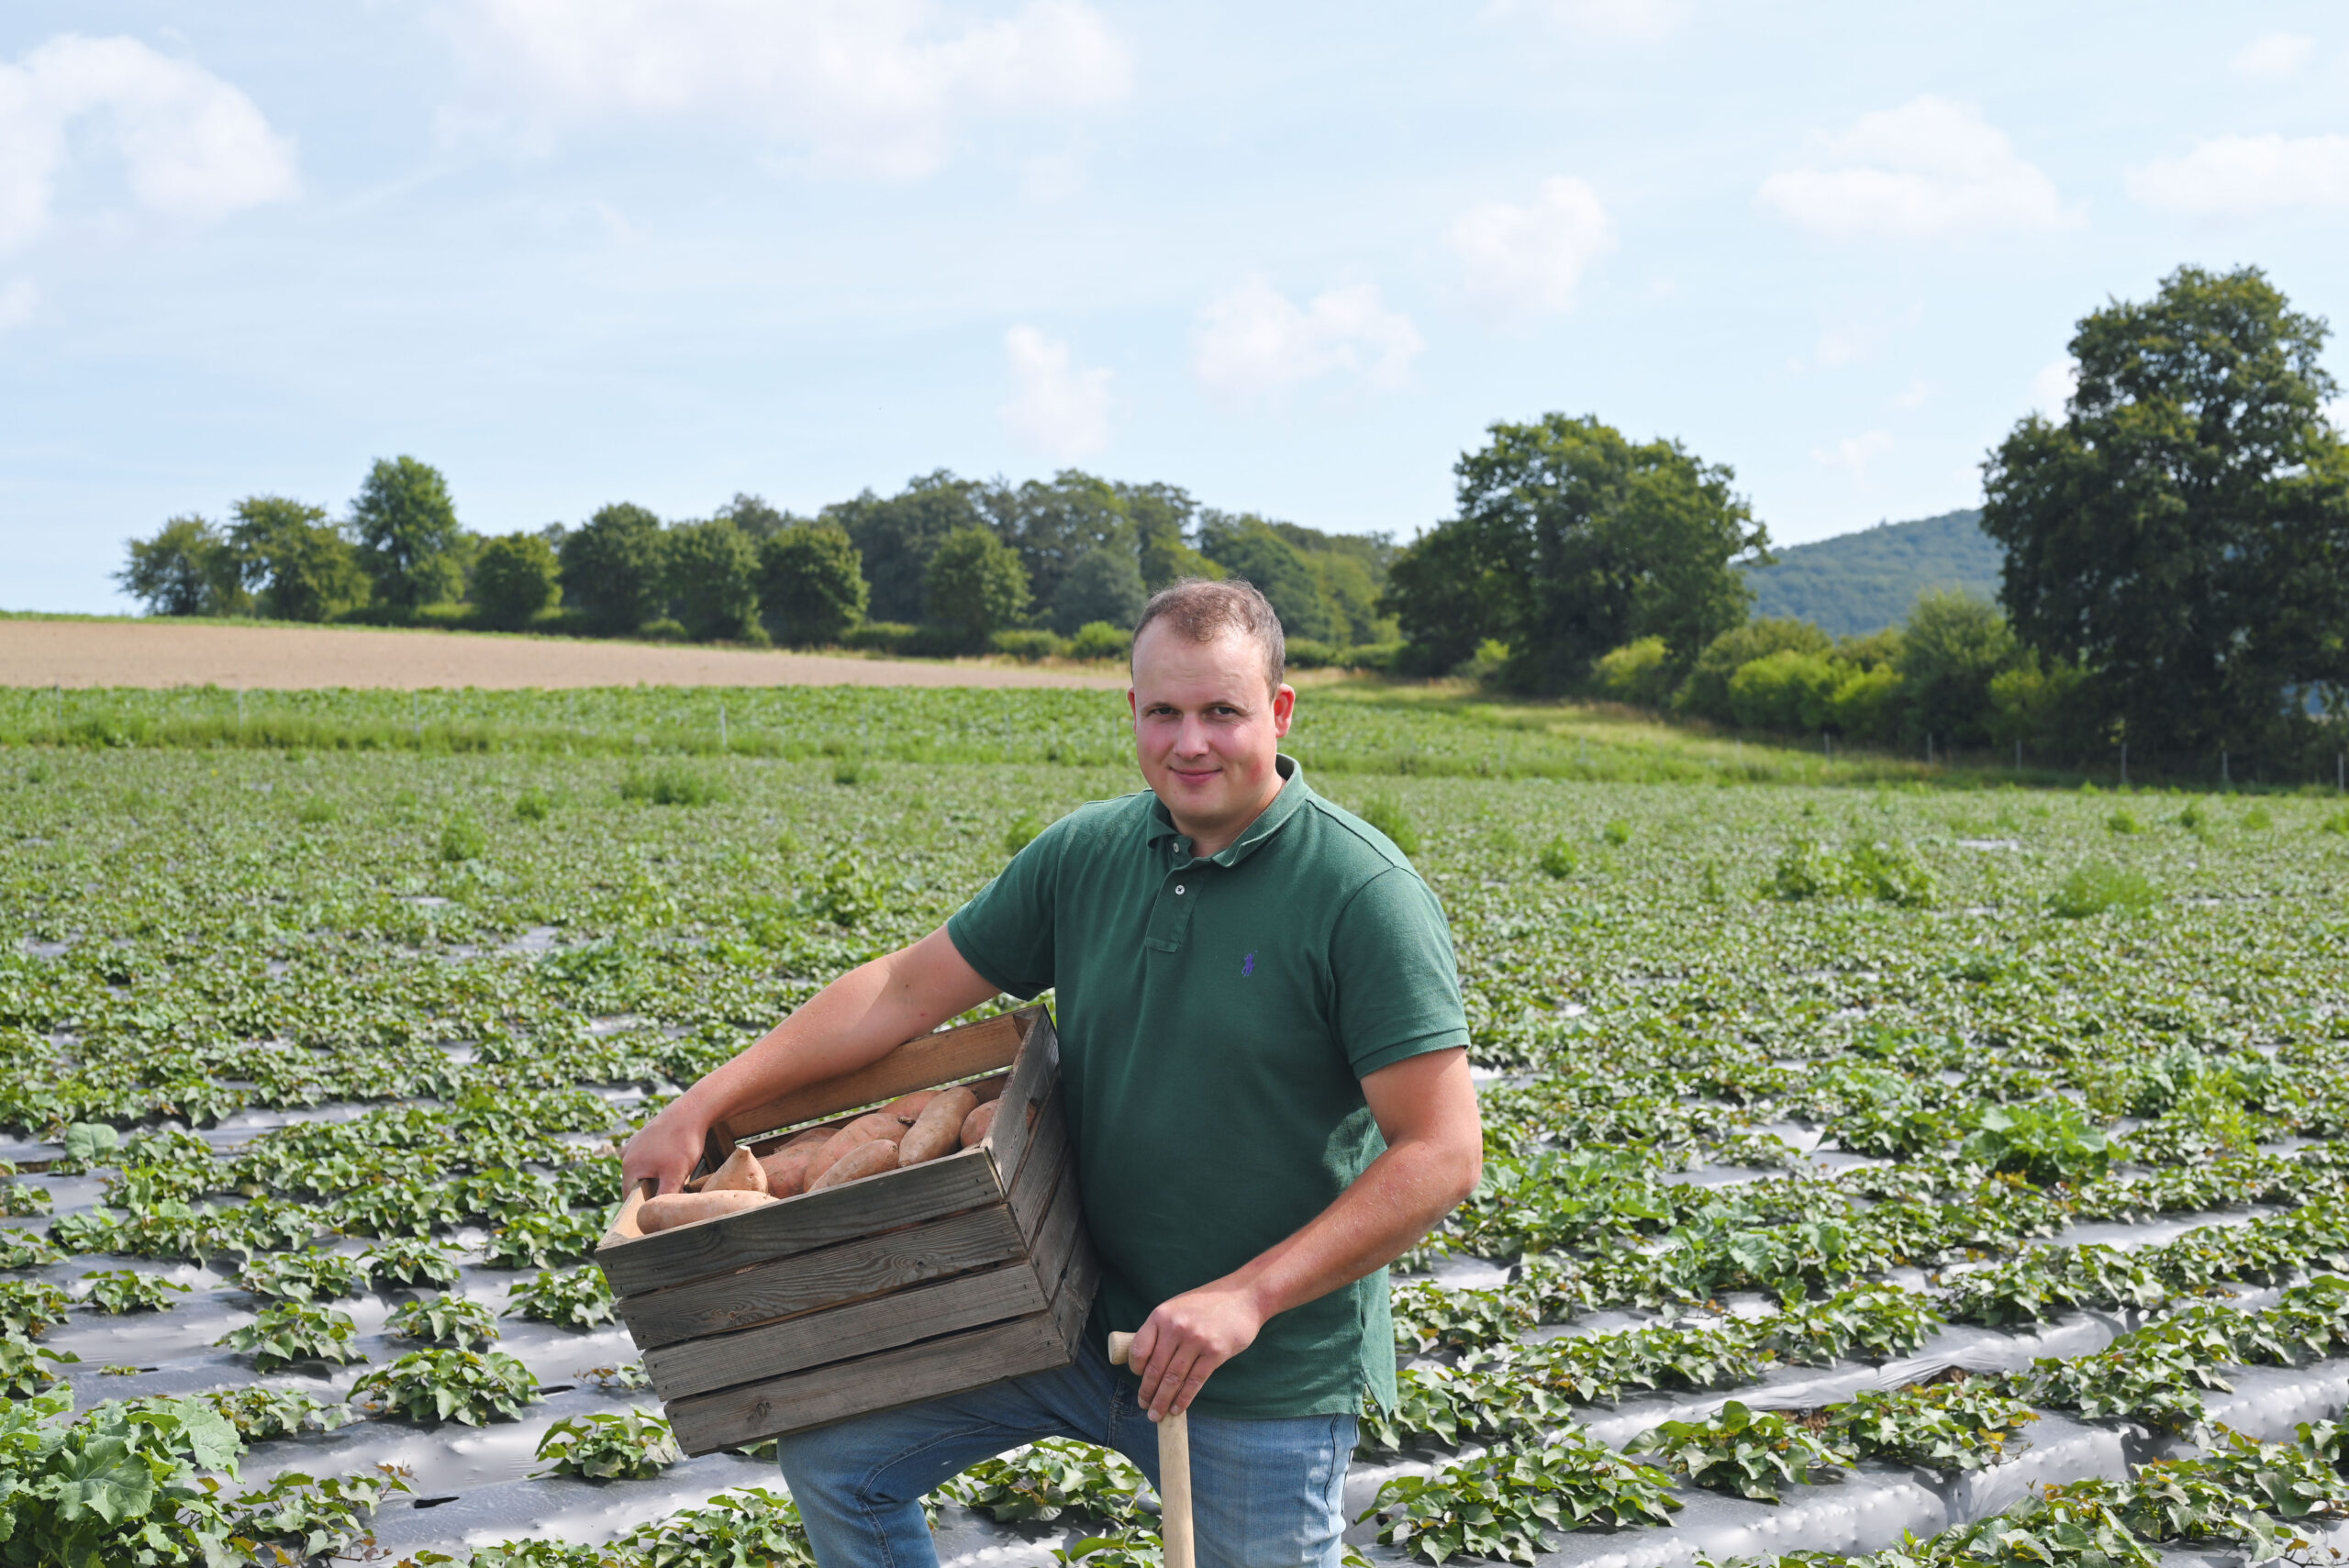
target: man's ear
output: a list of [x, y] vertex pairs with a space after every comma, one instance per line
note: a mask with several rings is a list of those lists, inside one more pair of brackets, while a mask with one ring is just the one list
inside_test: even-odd
[[1276, 738], [1285, 738], [1290, 729], [1297, 695], [1295, 687], [1284, 683], [1275, 691], [1273, 706], [1273, 720]]

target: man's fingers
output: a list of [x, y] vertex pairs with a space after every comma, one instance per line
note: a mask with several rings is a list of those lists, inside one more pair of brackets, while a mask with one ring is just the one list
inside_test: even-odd
[[[1152, 1388], [1144, 1390], [1142, 1402], [1152, 1419], [1160, 1420], [1174, 1408], [1179, 1408], [1176, 1398], [1196, 1365], [1203, 1359], [1197, 1351], [1186, 1347], [1186, 1353], [1169, 1357], [1169, 1365], [1164, 1369]], [[1206, 1374], [1203, 1371], [1197, 1374], [1202, 1383]]]
[[1219, 1362], [1205, 1355], [1195, 1358], [1172, 1403], [1172, 1413], [1183, 1413], [1186, 1411]]

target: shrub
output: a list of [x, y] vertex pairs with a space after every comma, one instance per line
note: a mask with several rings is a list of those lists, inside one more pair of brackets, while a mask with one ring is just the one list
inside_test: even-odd
[[1609, 699], [1642, 707], [1662, 708], [1671, 698], [1675, 682], [1664, 638], [1652, 636], [1634, 640], [1600, 656], [1593, 670], [1598, 689]]
[[618, 787], [623, 800], [662, 806], [699, 806], [723, 800], [725, 793], [714, 779], [677, 761], [664, 761], [648, 769], [631, 765]]
[[525, 789], [518, 797], [514, 807], [517, 819], [532, 822], [542, 822], [551, 815], [554, 805], [553, 797], [548, 791], [535, 787]]
[[449, 818], [442, 827], [438, 846], [440, 858], [446, 862], [461, 862], [477, 859], [486, 851], [487, 837], [481, 824], [469, 814], [461, 813]]
[[1315, 639], [1300, 637], [1285, 640], [1285, 662], [1287, 667], [1300, 670], [1326, 668], [1333, 662], [1337, 651], [1329, 643]]
[[95, 1310], [114, 1315], [170, 1309], [174, 1294], [188, 1294], [190, 1286], [158, 1276], [129, 1270], [91, 1271], [80, 1275], [89, 1287], [80, 1299]]
[[2143, 825], [2130, 808], [2124, 806], [2117, 808], [2106, 819], [2106, 826], [2109, 831], [2121, 835], [2135, 835], [2143, 831]]
[[2159, 892], [2141, 872], [2108, 862], [2093, 862], [2074, 868], [2047, 897], [2049, 913], [2066, 919], [2087, 918], [2116, 911], [2123, 914], [2141, 915], [2152, 909], [2159, 901]]
[[1023, 810], [1006, 826], [1002, 840], [1003, 848], [1007, 854], [1016, 855], [1041, 832], [1045, 825], [1034, 810]]
[[684, 1457], [668, 1422], [633, 1407], [624, 1413], [602, 1412], [560, 1419], [548, 1428], [534, 1453], [547, 1467], [531, 1473], [534, 1476], [566, 1475], [596, 1480], [650, 1480]]
[[559, 568], [552, 546], [543, 538], [532, 534], [516, 533], [484, 540], [474, 558], [470, 592], [484, 624], [496, 629], [519, 630], [560, 600]]
[[1729, 682], [1729, 705], [1737, 723], [1746, 728], [1791, 732], [1822, 729], [1831, 717], [1831, 706], [1841, 679], [1839, 669], [1821, 654], [1783, 650], [1739, 668]]
[[995, 631], [988, 641], [993, 651], [1030, 662], [1037, 662], [1063, 655], [1067, 646], [1063, 639], [1046, 628], [1017, 628]]
[[297, 809], [297, 820], [305, 826], [317, 826], [328, 824], [337, 820], [340, 814], [339, 804], [329, 796], [313, 795], [305, 799]]
[[1387, 837], [1407, 857], [1415, 854], [1419, 847], [1419, 839], [1416, 829], [1406, 814], [1398, 797], [1392, 794], [1383, 793], [1369, 797], [1358, 814], [1364, 821]]
[[397, 1416], [428, 1427], [451, 1420], [475, 1428], [494, 1419], [513, 1419], [538, 1398], [538, 1382], [522, 1362], [501, 1352], [445, 1349], [416, 1351], [356, 1380], [351, 1392], [351, 1404], [375, 1414]]
[[1123, 662], [1130, 657], [1132, 636], [1131, 631], [1103, 621], [1091, 621], [1080, 627], [1068, 644], [1067, 656], [1075, 660], [1090, 662], [1113, 660]]
[[1578, 852], [1568, 840], [1562, 836], [1553, 839], [1540, 852], [1538, 862], [1540, 869], [1554, 880], [1564, 880], [1572, 875], [1578, 867]]
[[906, 622], [866, 622], [849, 629], [841, 639], [844, 645], [852, 649], [894, 655], [904, 652], [919, 633], [918, 628]]
[[679, 642], [688, 640], [691, 636], [684, 623], [674, 618], [663, 617], [646, 621], [637, 628], [636, 635], [640, 639], [656, 642]]

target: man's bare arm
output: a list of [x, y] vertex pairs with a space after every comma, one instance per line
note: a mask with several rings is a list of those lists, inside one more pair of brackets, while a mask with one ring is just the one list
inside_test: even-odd
[[763, 1038], [691, 1086], [630, 1139], [622, 1154], [624, 1190], [647, 1176], [658, 1180], [658, 1193], [677, 1190], [701, 1156], [708, 1129], [729, 1115], [771, 1101], [799, 1087], [858, 1071], [895, 1048], [996, 995], [996, 988], [968, 965], [941, 927], [918, 942], [854, 969], [828, 985]]
[[1130, 1354], [1141, 1380], [1141, 1401], [1154, 1420], [1172, 1410], [1186, 1410], [1214, 1369], [1249, 1347], [1269, 1318], [1358, 1280], [1402, 1254], [1474, 1190], [1481, 1175], [1482, 1135], [1480, 1117], [1464, 1050], [1453, 1050], [1408, 1058], [1363, 1079], [1364, 1094], [1389, 1147], [1330, 1207], [1297, 1231], [1229, 1275], [1161, 1304], [1139, 1330]]

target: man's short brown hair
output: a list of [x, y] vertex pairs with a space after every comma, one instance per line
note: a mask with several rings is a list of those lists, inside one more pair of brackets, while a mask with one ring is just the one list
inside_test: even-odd
[[1277, 692], [1285, 677], [1286, 655], [1284, 633], [1276, 613], [1263, 594], [1244, 579], [1214, 580], [1187, 577], [1152, 594], [1133, 629], [1137, 648], [1143, 629], [1163, 618], [1174, 631], [1197, 643], [1208, 643], [1235, 631], [1255, 640], [1263, 650], [1270, 690]]

